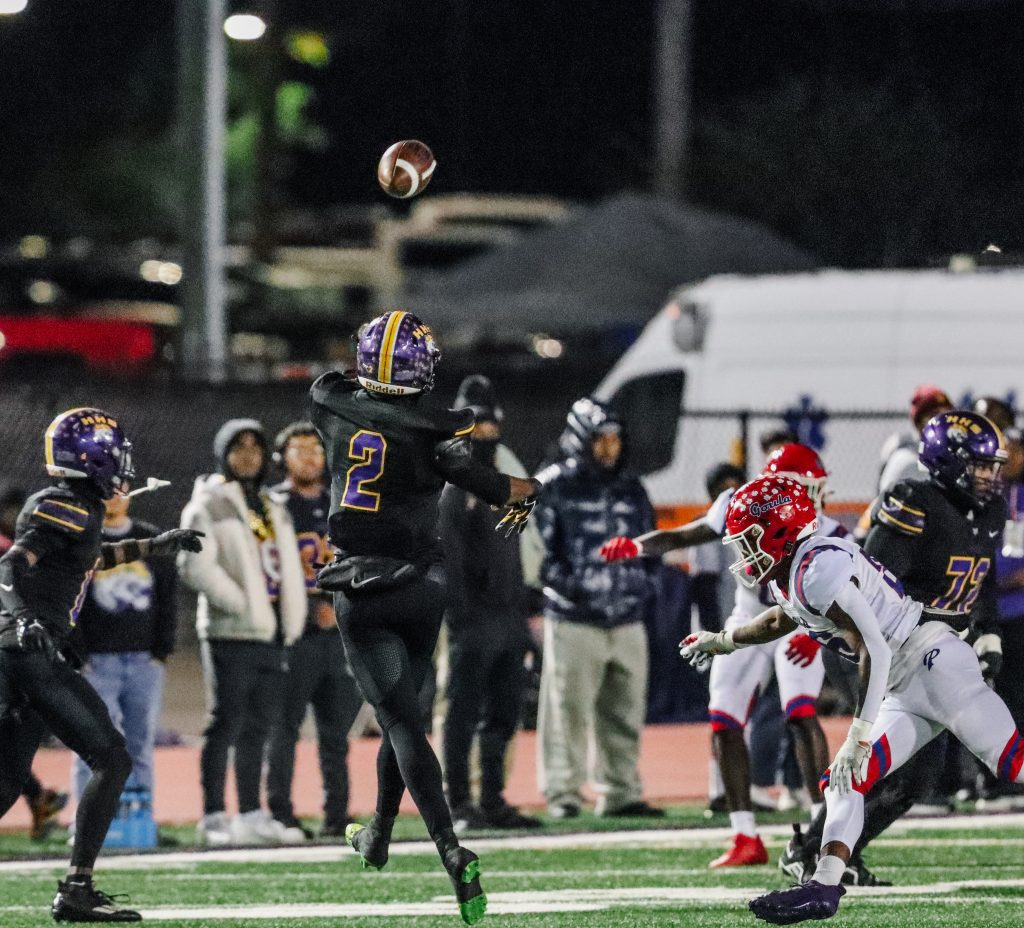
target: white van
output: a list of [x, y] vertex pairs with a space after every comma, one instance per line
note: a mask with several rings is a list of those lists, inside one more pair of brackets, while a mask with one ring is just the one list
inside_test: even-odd
[[707, 503], [703, 474], [715, 463], [737, 457], [737, 442], [743, 443], [750, 475], [758, 471], [762, 457], [756, 441], [763, 429], [787, 423], [818, 448], [831, 472], [832, 510], [853, 512], [874, 496], [883, 442], [896, 431], [910, 432], [909, 400], [917, 384], [935, 383], [961, 405], [982, 394], [1015, 399], [1024, 375], [1024, 269], [952, 273], [945, 271], [827, 271], [771, 276], [717, 276], [679, 290], [600, 383], [595, 395], [613, 402], [625, 418], [634, 452], [652, 499], [667, 521], [683, 519]]

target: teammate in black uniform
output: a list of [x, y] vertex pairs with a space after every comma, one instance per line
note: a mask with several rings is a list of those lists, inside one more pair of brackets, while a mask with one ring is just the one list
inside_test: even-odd
[[[934, 416], [923, 429], [919, 458], [930, 474], [930, 480], [902, 480], [876, 502], [864, 550], [899, 578], [907, 595], [925, 604], [921, 621], [945, 621], [973, 644], [987, 680], [999, 673], [1001, 654], [994, 574], [995, 553], [1007, 516], [1007, 504], [999, 491], [998, 470], [1007, 457], [1001, 433], [993, 423], [975, 412], [953, 411]], [[883, 779], [866, 795], [864, 828], [843, 880], [858, 885], [885, 885], [866, 868], [860, 858], [863, 848], [905, 813], [943, 766], [945, 739], [939, 737], [891, 776]], [[806, 836], [795, 835], [780, 860], [780, 869], [801, 881], [813, 873], [825, 819], [824, 810], [815, 820]]]
[[50, 730], [90, 766], [92, 774], [78, 804], [74, 845], [68, 875], [60, 884], [50, 912], [56, 921], [124, 922], [141, 920], [138, 912], [118, 908], [110, 897], [92, 887], [93, 867], [132, 765], [123, 737], [116, 729], [101, 698], [73, 667], [76, 660], [66, 644], [94, 572], [141, 558], [201, 549], [197, 532], [176, 529], [149, 539], [128, 539], [115, 543], [102, 543], [103, 500], [127, 491], [132, 476], [131, 447], [115, 419], [101, 410], [80, 407], [56, 417], [45, 432], [46, 470], [58, 483], [29, 497], [18, 519], [14, 544], [0, 560], [0, 815], [4, 814], [20, 794], [45, 728]]
[[430, 407], [423, 396], [431, 390], [439, 351], [429, 328], [410, 313], [394, 310], [375, 319], [360, 330], [355, 377], [329, 372], [312, 386], [313, 421], [324, 442], [331, 481], [330, 539], [338, 550], [337, 560], [319, 572], [319, 587], [335, 591], [336, 616], [354, 675], [385, 733], [377, 759], [378, 791], [376, 813], [365, 828], [351, 824], [345, 834], [366, 865], [381, 868], [387, 861], [391, 829], [406, 785], [409, 789], [454, 885], [463, 920], [470, 925], [484, 915], [486, 900], [479, 885], [479, 859], [458, 844], [443, 792], [440, 766], [424, 734], [417, 694], [429, 672], [445, 604], [444, 575], [437, 529], [439, 495], [447, 480], [493, 505], [510, 507], [503, 522], [508, 531], [526, 525], [539, 483], [502, 474], [475, 461], [467, 439], [474, 426], [472, 411]]

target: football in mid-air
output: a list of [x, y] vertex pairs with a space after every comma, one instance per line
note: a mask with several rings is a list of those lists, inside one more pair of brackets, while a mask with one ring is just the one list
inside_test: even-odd
[[377, 176], [380, 186], [388, 195], [398, 198], [410, 198], [422, 192], [428, 184], [436, 167], [436, 162], [430, 148], [423, 142], [416, 140], [404, 140], [395, 143], [386, 150], [378, 163]]

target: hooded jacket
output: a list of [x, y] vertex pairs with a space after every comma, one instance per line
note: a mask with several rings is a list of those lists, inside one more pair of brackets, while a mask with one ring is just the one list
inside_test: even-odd
[[[182, 512], [181, 526], [205, 532], [201, 553], [182, 552], [178, 557], [178, 566], [183, 582], [198, 593], [197, 632], [201, 640], [248, 640], [273, 642], [277, 631], [277, 617], [269, 593], [260, 545], [250, 526], [250, 512], [241, 483], [227, 477], [226, 454], [233, 441], [241, 432], [252, 431], [266, 444], [261, 425], [254, 420], [239, 419], [226, 422], [215, 438], [214, 448], [223, 473], [197, 478], [191, 499]], [[268, 510], [274, 529], [278, 575], [276, 585], [285, 645], [298, 639], [304, 630], [307, 606], [304, 572], [292, 520], [282, 497], [268, 493]]]
[[622, 475], [625, 449], [615, 470], [602, 469], [593, 459], [589, 444], [561, 468], [561, 475], [548, 484], [541, 494], [535, 516], [546, 549], [541, 571], [548, 617], [608, 628], [641, 620], [655, 589], [644, 558], [606, 563], [598, 553], [605, 540], [620, 535], [634, 537], [652, 530], [655, 522], [652, 507], [639, 478]]

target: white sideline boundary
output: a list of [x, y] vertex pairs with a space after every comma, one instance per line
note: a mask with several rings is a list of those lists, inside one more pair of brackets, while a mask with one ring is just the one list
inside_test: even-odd
[[[475, 851], [518, 850], [594, 849], [621, 847], [639, 847], [686, 848], [717, 845], [728, 841], [732, 834], [730, 828], [681, 828], [668, 829], [519, 836], [467, 840]], [[349, 846], [331, 845], [220, 849], [216, 850], [100, 856], [98, 871], [185, 867], [205, 863], [275, 863], [330, 862], [352, 859], [353, 853]], [[890, 829], [893, 838], [882, 837], [877, 841], [903, 844], [913, 840], [903, 838], [918, 831], [985, 830], [992, 828], [1020, 828], [1024, 839], [1024, 812], [990, 815], [950, 816], [901, 820]], [[37, 872], [67, 867], [67, 856], [51, 858], [0, 862], [0, 873]], [[436, 854], [436, 848], [430, 840], [392, 843], [390, 856]], [[766, 825], [759, 828], [760, 834], [777, 842], [788, 839], [792, 832], [791, 825]], [[997, 839], [974, 838], [948, 839], [932, 839], [938, 844], [987, 844]], [[999, 843], [1018, 843], [1018, 838], [998, 839]]]

